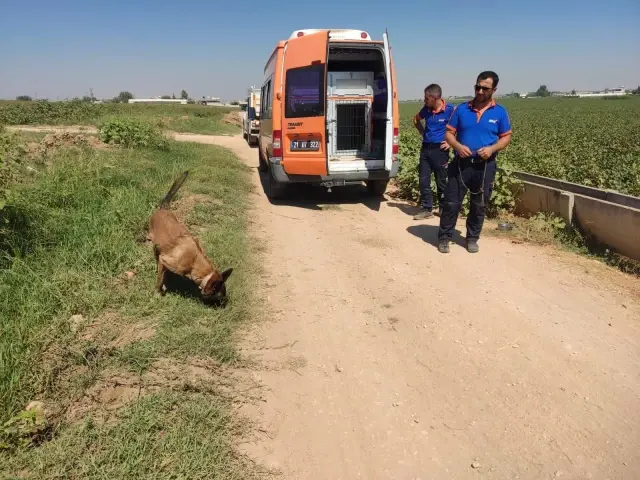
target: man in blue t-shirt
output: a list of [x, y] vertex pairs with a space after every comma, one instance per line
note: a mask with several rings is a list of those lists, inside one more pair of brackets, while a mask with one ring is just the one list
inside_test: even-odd
[[[413, 123], [422, 136], [422, 145], [419, 160], [419, 185], [421, 198], [420, 202], [421, 210], [413, 219], [420, 220], [433, 217], [433, 197], [431, 187], [431, 173], [433, 172], [435, 178], [438, 203], [440, 213], [442, 212], [443, 202], [443, 194], [447, 179], [447, 166], [449, 155], [449, 146], [445, 139], [446, 126], [454, 110], [454, 106], [446, 104], [442, 97], [442, 91], [440, 86], [436, 84], [429, 84], [424, 91], [424, 105], [414, 118]], [[421, 124], [424, 119], [425, 125]]]
[[466, 192], [470, 191], [470, 209], [466, 224], [466, 244], [468, 252], [473, 253], [479, 252], [478, 241], [484, 221], [486, 205], [490, 200], [496, 172], [496, 160], [498, 152], [506, 148], [510, 142], [512, 130], [508, 114], [504, 107], [495, 103], [492, 97], [497, 88], [499, 77], [494, 71], [484, 71], [477, 78], [475, 88], [475, 98], [470, 102], [458, 105], [447, 125], [446, 140], [455, 151], [455, 157], [448, 167], [448, 181], [444, 195], [444, 207], [440, 220], [438, 251], [445, 253], [449, 253], [449, 245]]

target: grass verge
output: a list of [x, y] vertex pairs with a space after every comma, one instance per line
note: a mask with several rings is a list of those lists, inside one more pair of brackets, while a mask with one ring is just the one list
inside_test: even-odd
[[[250, 276], [253, 270], [245, 228], [245, 209], [250, 186], [246, 168], [227, 150], [210, 146], [170, 142], [166, 150], [63, 148], [51, 153], [46, 165], [28, 179], [13, 185], [0, 216], [0, 299], [0, 426], [0, 478], [254, 478], [257, 469], [234, 451], [235, 436], [244, 431], [242, 423], [229, 414], [233, 397], [217, 374], [240, 359], [232, 341], [235, 329], [251, 315]], [[143, 240], [148, 218], [156, 201], [165, 193], [177, 175], [188, 168], [191, 172], [174, 206], [219, 268], [234, 267], [228, 286], [230, 301], [225, 309], [211, 309], [185, 294], [171, 293], [161, 298], [154, 295], [155, 266], [151, 249]], [[16, 417], [32, 399], [40, 401], [46, 424], [38, 430], [27, 420]]]
[[33, 101], [35, 102], [0, 101], [0, 124], [13, 125], [92, 125], [97, 126], [105, 122], [126, 118], [145, 122], [162, 129], [180, 132], [207, 134], [239, 134], [239, 127], [225, 122], [225, 116], [231, 112], [237, 112], [238, 109], [197, 105], [118, 104], [113, 103], [97, 104], [76, 101], [54, 102]]

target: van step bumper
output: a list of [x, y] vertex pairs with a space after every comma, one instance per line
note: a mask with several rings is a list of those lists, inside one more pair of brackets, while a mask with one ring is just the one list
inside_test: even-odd
[[399, 166], [399, 162], [394, 162], [391, 171], [383, 170], [373, 170], [354, 172], [341, 172], [337, 174], [323, 175], [288, 175], [281, 164], [270, 163], [271, 171], [275, 180], [282, 183], [290, 183], [329, 184], [340, 185], [375, 180], [387, 180], [397, 176]]

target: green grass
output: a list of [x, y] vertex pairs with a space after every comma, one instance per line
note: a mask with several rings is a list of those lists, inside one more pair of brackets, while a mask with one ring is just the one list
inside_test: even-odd
[[250, 480], [258, 477], [254, 467], [235, 452], [235, 440], [244, 427], [230, 416], [231, 405], [223, 399], [198, 393], [190, 394], [174, 392], [146, 397], [123, 411], [117, 423], [99, 424], [89, 421], [67, 428], [53, 440], [34, 450], [22, 452], [11, 460], [12, 473], [2, 478], [21, 478], [46, 479], [60, 478], [108, 480], [121, 479], [179, 479]]
[[[215, 385], [190, 384], [177, 387], [167, 380], [159, 391], [148, 392], [138, 401], [134, 401], [105, 424], [71, 421], [64, 413], [83, 399], [86, 390], [115, 371], [141, 380], [159, 359], [179, 366], [196, 357], [231, 366], [240, 359], [232, 338], [238, 326], [250, 318], [253, 307], [249, 286], [254, 267], [249, 252], [245, 216], [250, 185], [246, 168], [227, 149], [171, 141], [168, 149], [58, 150], [51, 159], [51, 166], [12, 187], [5, 210], [0, 211], [0, 319], [0, 424], [20, 412], [31, 399], [42, 399], [51, 413], [52, 438], [37, 448], [13, 448], [0, 454], [0, 478], [22, 472], [29, 478], [252, 478], [254, 470], [234, 452], [233, 438], [241, 430], [238, 421], [229, 415], [229, 397], [220, 393]], [[178, 205], [194, 193], [204, 204], [180, 212], [219, 268], [235, 268], [228, 283], [229, 303], [225, 309], [215, 309], [175, 292], [162, 297], [154, 295], [155, 266], [151, 247], [142, 242], [151, 210], [182, 170], [192, 171], [177, 198]], [[152, 335], [119, 346], [108, 343], [131, 326], [151, 328]], [[69, 318], [79, 313], [86, 320], [75, 334]], [[135, 272], [129, 281], [120, 279], [125, 271]], [[94, 335], [87, 336], [92, 323], [99, 326]]]
[[197, 105], [189, 105], [117, 104], [113, 103], [95, 104], [74, 101], [54, 102], [29, 101], [25, 102], [13, 101], [0, 101], [0, 124], [15, 125], [98, 125], [105, 121], [117, 119], [128, 118], [144, 121], [162, 129], [183, 132], [210, 134], [239, 133], [238, 127], [223, 122], [225, 114], [239, 109]]

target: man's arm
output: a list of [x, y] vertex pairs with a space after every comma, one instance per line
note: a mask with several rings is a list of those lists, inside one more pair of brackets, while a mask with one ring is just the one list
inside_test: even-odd
[[[440, 148], [443, 150], [447, 150], [452, 147], [452, 144], [451, 143], [447, 141], [446, 134], [446, 130], [445, 132], [445, 139], [441, 144]], [[456, 107], [454, 107], [451, 111], [451, 113], [448, 118], [447, 121], [448, 122], [450, 121], [452, 116], [456, 109]]]
[[422, 118], [423, 120], [424, 116], [423, 112], [425, 107], [424, 107], [414, 116], [413, 121], [413, 123], [415, 127], [419, 132], [422, 137], [424, 134], [424, 127], [422, 123]]
[[512, 128], [508, 114], [505, 110], [503, 115], [499, 122], [498, 134], [499, 138], [495, 144], [488, 147], [484, 147], [478, 150], [478, 154], [484, 159], [487, 159], [505, 149], [509, 145], [512, 135]]
[[491, 150], [491, 154], [495, 154], [503, 150], [509, 145], [511, 138], [511, 132], [508, 133], [500, 137], [497, 143], [488, 148]]
[[454, 148], [459, 157], [464, 158], [471, 156], [472, 154], [471, 150], [466, 146], [457, 141], [456, 135], [457, 129], [459, 125], [459, 111], [456, 107], [446, 127], [445, 137], [445, 141]]

